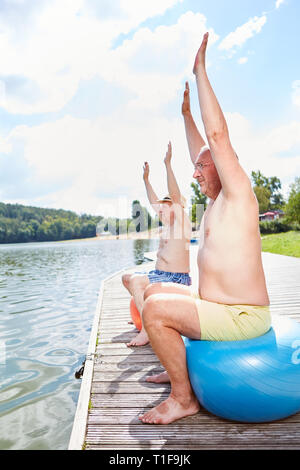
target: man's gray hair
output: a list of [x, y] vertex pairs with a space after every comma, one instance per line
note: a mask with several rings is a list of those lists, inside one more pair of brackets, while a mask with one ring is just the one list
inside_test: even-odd
[[[210, 152], [210, 148], [209, 146], [205, 144], [206, 145], [202, 146], [198, 155], [198, 156], [205, 151], [209, 150]], [[239, 159], [239, 158], [236, 152], [235, 151], [234, 149], [235, 156], [236, 154], [237, 159]]]

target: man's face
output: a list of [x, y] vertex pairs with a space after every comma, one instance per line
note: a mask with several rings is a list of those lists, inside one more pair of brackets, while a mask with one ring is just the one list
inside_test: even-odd
[[220, 187], [220, 180], [209, 149], [206, 149], [200, 152], [195, 162], [195, 170], [193, 174], [193, 178], [195, 178], [200, 186], [201, 192], [209, 197], [213, 197], [213, 194], [216, 192], [217, 186]]

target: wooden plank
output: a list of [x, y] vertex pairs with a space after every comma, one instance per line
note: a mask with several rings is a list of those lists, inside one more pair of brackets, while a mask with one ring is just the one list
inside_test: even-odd
[[106, 343], [104, 344], [100, 343], [97, 348], [96, 351], [98, 355], [99, 356], [104, 355], [108, 355], [112, 354], [117, 355], [123, 355], [127, 356], [129, 354], [139, 355], [143, 355], [148, 354], [153, 356], [153, 352], [152, 347], [148, 345], [137, 348], [128, 348], [125, 343]]
[[176, 451], [183, 450], [218, 450], [263, 450], [298, 450], [298, 447], [292, 446], [287, 445], [289, 444], [279, 445], [274, 444], [262, 445], [258, 445], [260, 444], [248, 446], [241, 444], [243, 443], [237, 445], [233, 444], [227, 445], [218, 444], [217, 447], [215, 444], [207, 445], [202, 445], [199, 448], [199, 444], [193, 445], [190, 443], [183, 446], [179, 444], [173, 445], [170, 444], [157, 446], [159, 445], [145, 444], [136, 444], [128, 443], [124, 445], [120, 444], [116, 445], [94, 444], [90, 445], [86, 444], [85, 450], [91, 450], [95, 451], [100, 450], [135, 450], [167, 450], [176, 454]]
[[[91, 392], [95, 397], [95, 394], [103, 394], [107, 393], [122, 394], [130, 394], [148, 393], [150, 394], [163, 392], [168, 393], [170, 392], [170, 384], [156, 384], [145, 382], [108, 382], [99, 382], [93, 381], [92, 386]], [[135, 406], [134, 402], [131, 406]]]
[[169, 392], [164, 392], [158, 393], [152, 389], [152, 393], [117, 393], [114, 391], [110, 392], [108, 389], [108, 393], [102, 394], [98, 393], [91, 396], [92, 408], [112, 408], [121, 407], [125, 408], [140, 407], [141, 410], [150, 406], [155, 406], [161, 401], [165, 399], [169, 396]]
[[[113, 363], [98, 363], [98, 362], [94, 364], [94, 372], [103, 373], [109, 372], [110, 373], [114, 373], [123, 374], [124, 372], [129, 374], [134, 373], [140, 372], [142, 376], [146, 372], [151, 375], [157, 373], [164, 371], [164, 368], [157, 362], [153, 364], [141, 362], [137, 364], [131, 363], [121, 362], [117, 364]], [[149, 357], [152, 358], [152, 356]]]
[[126, 371], [122, 372], [94, 371], [93, 381], [98, 381], [107, 382], [105, 381], [121, 382], [136, 381], [141, 380], [145, 381], [146, 376], [151, 375], [154, 373], [158, 373], [163, 372], [161, 368], [154, 369], [152, 368], [150, 372], [144, 371], [137, 371], [139, 372], [134, 371], [130, 372]]
[[[109, 408], [105, 409], [91, 409], [89, 415], [89, 424], [94, 425], [115, 424], [113, 425], [124, 424], [129, 424], [144, 425], [138, 418], [141, 413], [141, 408], [125, 408], [121, 407], [116, 409]], [[205, 411], [200, 415], [196, 415], [184, 418], [179, 423], [190, 425], [202, 423], [203, 424], [209, 425], [213, 423], [222, 423], [221, 419], [212, 415]], [[150, 409], [151, 405], [148, 405], [143, 408], [146, 409]]]
[[[116, 424], [133, 424], [144, 425], [138, 418], [141, 413], [141, 408], [125, 408], [121, 407], [119, 408], [91, 409], [89, 415], [89, 422], [91, 425]], [[195, 424], [200, 425], [205, 425], [209, 432], [211, 425], [217, 424], [219, 427], [223, 427], [225, 430], [224, 421], [220, 418], [215, 416], [202, 409], [201, 412], [195, 415], [184, 418], [176, 423], [185, 424], [191, 426]], [[294, 424], [300, 424], [299, 414], [286, 420], [291, 426]], [[150, 409], [151, 405], [144, 406], [144, 410]], [[250, 426], [247, 423], [244, 427]], [[191, 428], [190, 433], [193, 432]], [[227, 426], [227, 420], [226, 422], [226, 428]]]
[[118, 364], [119, 362], [123, 364], [133, 364], [142, 363], [147, 364], [151, 363], [155, 364], [160, 363], [158, 358], [155, 355], [151, 354], [136, 354], [132, 353], [132, 354], [125, 356], [125, 358], [121, 355], [117, 356], [113, 355], [99, 356], [99, 361], [104, 364]]
[[172, 425], [146, 425], [142, 426], [133, 424], [127, 425], [104, 425], [100, 426], [96, 425], [89, 425], [87, 433], [87, 441], [89, 445], [101, 445], [106, 444], [118, 446], [123, 445], [151, 444], [166, 448], [170, 445], [176, 445], [180, 448], [185, 448], [186, 445], [190, 445], [191, 440], [198, 443], [198, 448], [201, 449], [203, 445], [218, 448], [221, 446], [229, 448], [233, 446], [243, 446], [246, 448], [250, 448], [256, 445], [267, 447], [268, 445], [275, 446], [274, 440], [276, 440], [276, 447], [287, 445], [291, 448], [299, 448], [300, 430], [300, 424], [294, 424], [293, 430], [289, 424], [279, 423], [258, 424], [254, 425], [234, 424], [227, 422], [225, 427], [221, 428], [219, 424], [211, 424], [210, 426], [198, 424], [189, 425], [172, 423]]

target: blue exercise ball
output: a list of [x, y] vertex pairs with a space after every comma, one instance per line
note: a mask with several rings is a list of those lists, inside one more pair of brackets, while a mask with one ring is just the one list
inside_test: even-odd
[[287, 417], [300, 411], [300, 324], [290, 319], [278, 316], [272, 318], [272, 327], [267, 333], [259, 337], [248, 340], [234, 341], [201, 341], [184, 338], [186, 349], [188, 371], [192, 387], [199, 401], [205, 409], [218, 416], [226, 419], [243, 422], [269, 422]]

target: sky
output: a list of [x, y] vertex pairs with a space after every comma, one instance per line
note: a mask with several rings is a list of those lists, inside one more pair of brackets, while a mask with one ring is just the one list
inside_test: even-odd
[[281, 179], [284, 195], [288, 196], [289, 186], [300, 173], [300, 63], [299, 58], [300, 36], [299, 26], [300, 0], [180, 0], [0, 0], [0, 201], [42, 207], [59, 208], [96, 215], [130, 217], [132, 200], [138, 199], [149, 208], [142, 177], [144, 161], [149, 161], [150, 180], [159, 198], [167, 194], [166, 174], [163, 160], [170, 140], [173, 148], [172, 164], [182, 193], [190, 200], [193, 167], [189, 157], [181, 109], [185, 80], [190, 84], [192, 113], [201, 133], [205, 136], [201, 119], [196, 87], [192, 69], [195, 56], [206, 30], [210, 33], [206, 64], [209, 77], [228, 124], [231, 141], [247, 174], [259, 170], [266, 176], [277, 176]]

